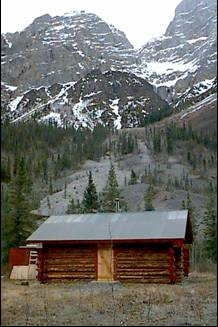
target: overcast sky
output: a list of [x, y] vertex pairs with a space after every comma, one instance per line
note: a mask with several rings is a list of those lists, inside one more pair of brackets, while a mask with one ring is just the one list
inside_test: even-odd
[[161, 36], [165, 31], [169, 23], [173, 19], [176, 6], [183, 0], [33, 0], [1, 0], [1, 33], [21, 31], [31, 23], [35, 18], [47, 13], [52, 16], [59, 15], [75, 10], [83, 10], [97, 14], [101, 18], [106, 22], [113, 25], [124, 32], [131, 43], [136, 47], [140, 47], [149, 40], [155, 37]]

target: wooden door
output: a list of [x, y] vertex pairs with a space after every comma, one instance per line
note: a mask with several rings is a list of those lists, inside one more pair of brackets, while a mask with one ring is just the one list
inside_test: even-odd
[[107, 245], [99, 245], [98, 248], [98, 280], [101, 281], [109, 281], [113, 280], [113, 251], [111, 247]]

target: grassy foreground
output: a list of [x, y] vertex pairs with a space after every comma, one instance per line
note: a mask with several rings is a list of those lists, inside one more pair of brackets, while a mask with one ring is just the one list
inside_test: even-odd
[[217, 326], [217, 275], [209, 273], [193, 273], [180, 284], [172, 285], [138, 284], [103, 283], [95, 282], [86, 283], [82, 282], [60, 283], [41, 284], [36, 281], [30, 281], [28, 285], [21, 285], [21, 281], [14, 281], [6, 279], [2, 279], [1, 288], [1, 325], [4, 326], [189, 326]]

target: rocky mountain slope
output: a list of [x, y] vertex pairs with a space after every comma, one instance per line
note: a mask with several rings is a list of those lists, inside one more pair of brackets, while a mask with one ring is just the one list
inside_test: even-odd
[[196, 84], [205, 81], [209, 87], [217, 73], [217, 0], [183, 0], [177, 7], [175, 11], [175, 17], [169, 25], [164, 35], [149, 42], [142, 47], [139, 51], [138, 56], [140, 63], [137, 69], [139, 74], [144, 76], [151, 83], [155, 85], [159, 94], [171, 102], [176, 100], [179, 96], [189, 88]]
[[169, 112], [170, 110], [168, 103], [161, 99], [153, 90], [152, 86], [143, 79], [127, 72], [111, 71], [103, 73], [99, 70], [93, 70], [77, 82], [63, 84], [57, 83], [49, 87], [34, 88], [15, 98], [9, 105], [9, 110], [6, 115], [13, 123], [33, 119], [41, 121], [55, 122], [62, 127], [65, 123], [72, 124], [75, 128], [84, 127], [92, 128], [100, 123], [103, 125], [118, 128], [142, 126], [144, 118], [151, 113]]
[[[129, 127], [140, 126], [139, 121], [153, 110], [161, 110], [166, 107], [165, 103], [155, 96], [153, 90], [163, 99], [179, 110], [195, 102], [211, 93], [216, 92], [216, 64], [217, 60], [216, 43], [216, 21], [217, 5], [215, 0], [183, 0], [176, 8], [174, 19], [169, 25], [164, 35], [147, 43], [140, 50], [135, 50], [126, 37], [124, 33], [109, 25], [94, 14], [81, 11], [53, 17], [47, 14], [37, 18], [24, 31], [17, 33], [8, 33], [1, 35], [1, 54], [2, 62], [1, 89], [2, 93], [1, 104], [3, 120], [6, 116], [13, 121], [25, 120], [35, 118], [39, 120], [50, 119], [62, 124], [66, 122], [80, 126], [94, 125], [99, 121], [119, 127]], [[83, 83], [90, 86], [84, 88]], [[149, 99], [153, 99], [149, 105]]]
[[57, 16], [53, 17], [46, 15], [36, 18], [33, 23], [20, 33], [8, 33], [2, 36], [2, 81], [10, 85], [18, 86], [19, 90], [25, 91], [31, 87], [48, 86], [57, 83], [63, 83], [77, 80], [86, 74], [90, 70], [99, 66], [104, 70], [111, 68], [118, 69], [130, 62], [133, 63], [137, 60], [133, 55], [133, 47], [127, 39], [124, 33], [107, 24], [94, 14], [82, 12], [73, 12], [62, 16]]

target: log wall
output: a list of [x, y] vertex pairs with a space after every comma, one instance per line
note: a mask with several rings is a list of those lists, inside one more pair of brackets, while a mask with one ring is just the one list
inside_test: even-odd
[[[73, 246], [57, 247], [54, 246], [43, 249], [42, 257], [40, 257], [41, 261], [41, 266], [43, 266], [43, 272], [40, 276], [41, 280], [61, 280], [65, 279], [76, 280], [97, 280], [97, 251], [96, 246], [77, 246]], [[39, 271], [40, 274], [40, 268]]]
[[183, 270], [181, 258], [181, 249], [175, 249], [170, 246], [166, 247], [166, 246], [142, 246], [141, 247], [137, 246], [138, 247], [122, 247], [122, 246], [114, 248], [114, 279], [123, 282], [132, 282], [155, 283], [173, 283], [182, 281]]
[[182, 251], [183, 255], [183, 268], [184, 276], [188, 276], [189, 272], [189, 248], [187, 247], [183, 247]]
[[117, 243], [112, 246], [107, 244], [92, 244], [88, 244], [48, 245], [44, 245], [43, 249], [38, 249], [38, 279], [42, 281], [47, 280], [108, 280], [117, 280], [123, 282], [161, 283], [172, 283], [181, 282], [184, 272], [187, 268], [187, 252], [181, 250], [181, 247], [170, 244], [147, 244], [141, 243], [137, 244], [127, 243], [123, 244]]

